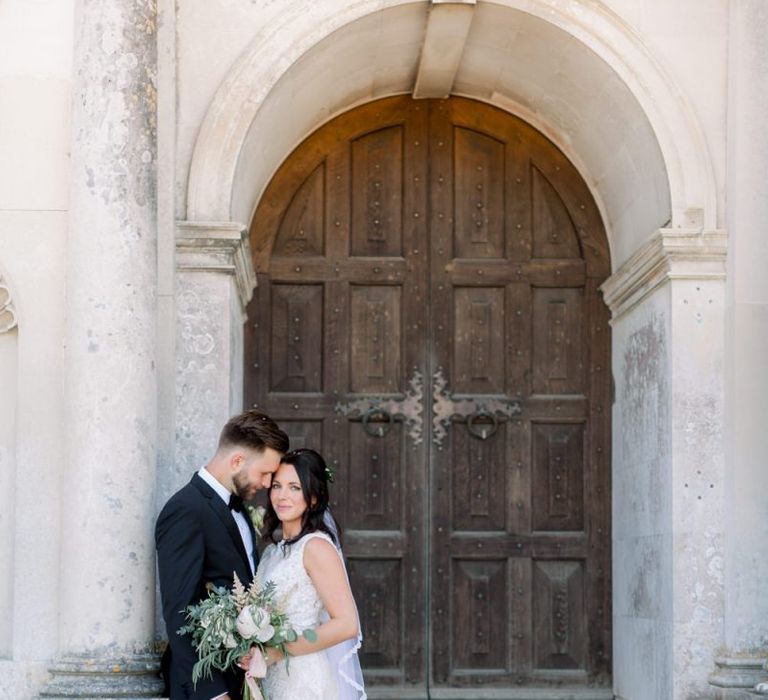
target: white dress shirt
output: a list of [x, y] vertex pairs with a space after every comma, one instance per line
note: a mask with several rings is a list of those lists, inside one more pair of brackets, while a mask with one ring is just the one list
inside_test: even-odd
[[[239, 530], [248, 557], [251, 573], [255, 575], [255, 563], [253, 557], [254, 544], [252, 535], [248, 525], [246, 511], [237, 512], [231, 511]], [[222, 499], [228, 507], [231, 492], [203, 467], [199, 470], [198, 474], [207, 484], [211, 486]]]

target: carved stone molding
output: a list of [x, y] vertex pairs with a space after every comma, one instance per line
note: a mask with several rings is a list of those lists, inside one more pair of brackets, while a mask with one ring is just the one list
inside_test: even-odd
[[10, 291], [5, 282], [2, 276], [0, 276], [0, 333], [8, 332], [17, 326], [16, 314]]
[[256, 283], [256, 275], [253, 266], [247, 227], [237, 222], [206, 222], [178, 221], [176, 232], [176, 270], [188, 270], [218, 272], [234, 275], [242, 308], [245, 309], [252, 296]]
[[746, 689], [760, 691], [760, 687], [768, 678], [768, 674], [764, 667], [764, 656], [739, 655], [737, 656], [723, 656], [715, 659], [716, 671], [710, 675], [709, 681], [710, 685], [721, 688]]
[[724, 279], [726, 271], [727, 237], [724, 231], [703, 232], [679, 229], [660, 229], [601, 286], [605, 301], [611, 310], [613, 322], [633, 308], [660, 286], [670, 280], [679, 279], [704, 280]]
[[121, 658], [97, 658], [82, 656], [74, 656], [57, 660], [50, 669], [51, 679], [39, 695], [40, 700], [72, 700], [76, 698], [91, 700], [98, 698], [120, 698], [124, 700], [137, 700], [145, 698], [159, 699], [162, 694], [163, 683], [160, 677], [160, 658], [151, 654], [138, 654]]

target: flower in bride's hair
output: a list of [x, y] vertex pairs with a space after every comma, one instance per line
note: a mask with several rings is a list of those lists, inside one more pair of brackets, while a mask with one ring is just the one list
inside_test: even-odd
[[237, 618], [236, 622], [237, 630], [244, 639], [254, 639], [259, 642], [263, 643], [268, 641], [275, 635], [275, 630], [270, 621], [270, 614], [264, 609], [254, 605], [248, 605], [242, 609]]
[[246, 509], [249, 517], [257, 534], [261, 535], [261, 528], [263, 527], [266, 510], [263, 506], [256, 506], [246, 505]]

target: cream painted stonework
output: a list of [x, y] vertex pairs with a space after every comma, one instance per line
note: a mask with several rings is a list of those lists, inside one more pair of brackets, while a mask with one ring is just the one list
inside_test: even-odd
[[[604, 211], [616, 266], [653, 231], [660, 226], [716, 228], [719, 219], [712, 161], [690, 104], [665, 76], [663, 68], [616, 16], [592, 3], [526, 2], [483, 2], [475, 6], [460, 65], [453, 80], [453, 93], [484, 100], [517, 114], [543, 130], [579, 167]], [[412, 91], [429, 14], [428, 3], [393, 2], [325, 3], [308, 10], [301, 2], [288, 5], [282, 18], [290, 28], [254, 39], [244, 50], [211, 100], [192, 152], [186, 205], [189, 220], [249, 220], [266, 183], [285, 155], [317, 126], [347, 108], [376, 97]], [[289, 53], [276, 49], [288, 32], [292, 38]]]
[[258, 280], [245, 234], [268, 182], [291, 151], [318, 127], [348, 109], [390, 94], [461, 95], [492, 104], [528, 121], [554, 142], [578, 168], [599, 206], [610, 242], [613, 274], [602, 288], [613, 323], [613, 691], [617, 700], [743, 699], [768, 682], [768, 516], [765, 411], [768, 333], [768, 95], [767, 4], [760, 0], [244, 0], [5, 0], [0, 7], [0, 369], [0, 697], [150, 697], [158, 691], [154, 645], [165, 637], [155, 601], [151, 521], [163, 502], [209, 456], [222, 422], [243, 406], [243, 311]]

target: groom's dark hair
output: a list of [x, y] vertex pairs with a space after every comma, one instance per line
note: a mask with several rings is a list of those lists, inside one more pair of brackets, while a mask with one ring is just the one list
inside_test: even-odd
[[267, 414], [251, 409], [231, 418], [224, 427], [221, 433], [219, 441], [219, 448], [224, 448], [240, 446], [251, 448], [260, 452], [269, 447], [282, 454], [287, 453], [289, 446], [289, 438]]

